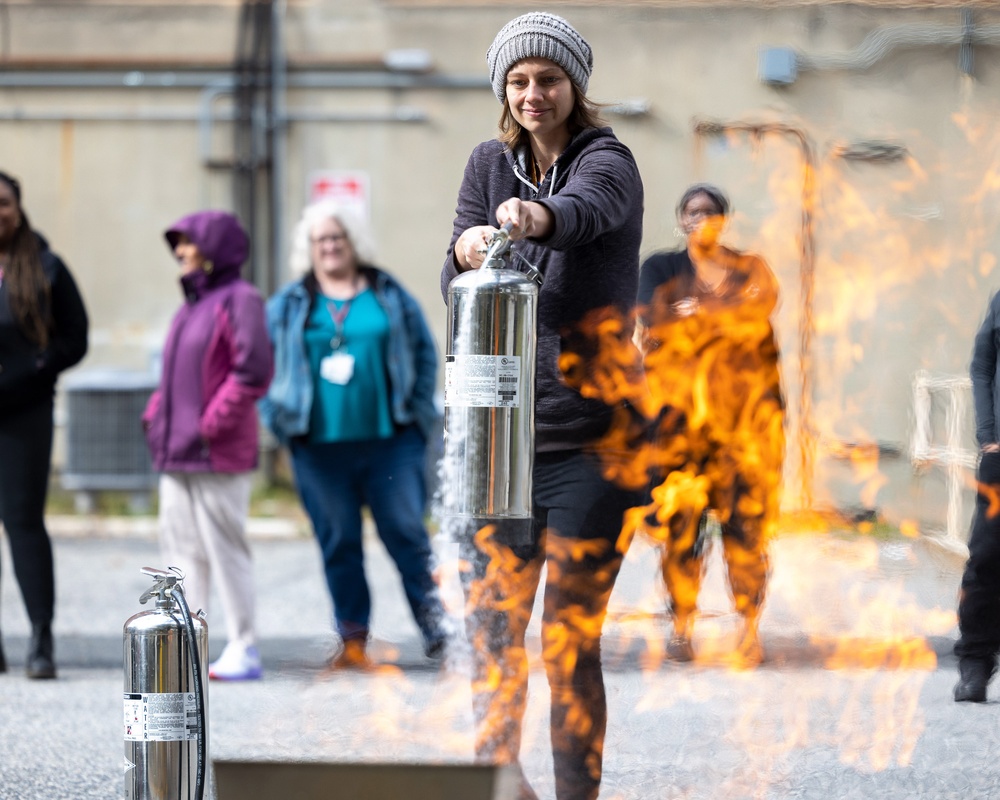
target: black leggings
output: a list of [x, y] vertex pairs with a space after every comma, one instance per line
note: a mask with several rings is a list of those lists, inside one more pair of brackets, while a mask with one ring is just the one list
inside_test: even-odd
[[52, 400], [0, 416], [0, 515], [10, 546], [14, 570], [30, 620], [34, 625], [51, 623], [53, 617], [55, 593], [52, 549], [44, 521], [44, 512], [50, 467], [53, 430], [53, 406]]
[[473, 651], [473, 694], [477, 756], [493, 763], [514, 763], [518, 760], [528, 681], [525, 635], [543, 564], [547, 564], [542, 631], [543, 654], [551, 695], [551, 740], [558, 800], [594, 800], [599, 791], [607, 710], [601, 660], [600, 636], [609, 598], [623, 558], [616, 546], [626, 510], [643, 502], [642, 494], [621, 489], [603, 479], [599, 460], [582, 452], [538, 454], [533, 477], [535, 542], [529, 546], [505, 547], [478, 535], [476, 545], [465, 544], [462, 557], [472, 568], [463, 575], [467, 602], [467, 630]]

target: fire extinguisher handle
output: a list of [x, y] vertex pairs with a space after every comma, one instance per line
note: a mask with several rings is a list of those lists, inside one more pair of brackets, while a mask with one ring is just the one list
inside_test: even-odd
[[183, 571], [176, 567], [169, 567], [166, 571], [151, 567], [144, 567], [139, 571], [155, 579], [154, 585], [141, 594], [139, 600], [140, 604], [144, 604], [154, 597], [158, 597], [162, 600], [166, 600], [167, 593], [183, 581], [184, 575]]
[[176, 579], [177, 576], [175, 571], [169, 570], [164, 570], [152, 567], [141, 567], [141, 573], [158, 579], [172, 577]]
[[511, 243], [509, 235], [513, 225], [509, 220], [498, 230], [493, 234], [488, 244], [488, 249], [483, 262], [483, 267], [504, 267], [503, 257], [509, 249]]

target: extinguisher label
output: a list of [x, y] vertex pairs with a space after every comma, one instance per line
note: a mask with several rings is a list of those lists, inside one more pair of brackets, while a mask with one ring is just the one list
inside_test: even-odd
[[452, 407], [519, 407], [521, 396], [521, 356], [503, 355], [478, 355], [447, 355], [445, 366], [445, 405]]
[[124, 693], [124, 740], [129, 741], [189, 741], [196, 740], [198, 732], [197, 702], [194, 693]]

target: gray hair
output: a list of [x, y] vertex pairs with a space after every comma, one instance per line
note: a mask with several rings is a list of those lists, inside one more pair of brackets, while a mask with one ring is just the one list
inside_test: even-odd
[[316, 224], [329, 219], [335, 220], [346, 234], [359, 264], [373, 265], [375, 260], [375, 251], [374, 242], [368, 222], [352, 207], [331, 199], [324, 199], [310, 204], [304, 209], [301, 217], [294, 230], [289, 265], [293, 276], [298, 277], [311, 271], [313, 266], [310, 258], [311, 233]]

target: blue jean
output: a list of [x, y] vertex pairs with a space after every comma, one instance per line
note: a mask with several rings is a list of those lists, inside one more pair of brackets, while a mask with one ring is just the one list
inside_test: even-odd
[[417, 426], [410, 426], [388, 439], [312, 444], [293, 442], [291, 447], [292, 463], [299, 494], [312, 523], [322, 553], [326, 579], [333, 603], [337, 632], [345, 639], [362, 639], [368, 636], [371, 606], [370, 591], [364, 574], [362, 536], [362, 507], [369, 506], [379, 535], [398, 569], [410, 608], [423, 636], [426, 648], [444, 638], [443, 620], [445, 614], [432, 573], [433, 554], [424, 521], [426, 498], [424, 464], [426, 443]]

